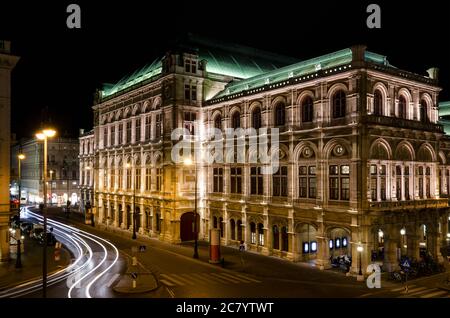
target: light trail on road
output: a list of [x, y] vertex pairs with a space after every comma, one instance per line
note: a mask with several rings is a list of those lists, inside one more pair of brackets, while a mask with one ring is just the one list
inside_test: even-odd
[[[66, 281], [67, 293], [67, 298], [82, 297], [92, 298], [92, 290], [95, 283], [115, 266], [119, 258], [119, 252], [115, 245], [108, 241], [98, 236], [54, 220], [47, 217], [48, 224], [53, 228], [53, 232], [57, 237], [72, 253], [76, 259], [67, 267], [49, 274], [47, 280], [47, 288]], [[15, 298], [39, 292], [42, 288], [42, 276], [0, 292], [0, 298]], [[29, 210], [28, 208], [24, 208], [24, 216], [35, 219], [40, 223], [44, 221], [42, 216]], [[109, 258], [113, 258], [110, 265], [105, 264]]]

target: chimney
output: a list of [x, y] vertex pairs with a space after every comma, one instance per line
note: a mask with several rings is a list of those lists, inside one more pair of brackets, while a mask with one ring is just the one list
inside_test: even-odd
[[427, 68], [427, 72], [429, 76], [429, 78], [436, 80], [438, 80], [439, 74], [439, 68], [433, 67], [428, 69]]
[[355, 45], [351, 47], [352, 53], [352, 64], [355, 66], [363, 66], [365, 62], [365, 53], [367, 46], [365, 45]]

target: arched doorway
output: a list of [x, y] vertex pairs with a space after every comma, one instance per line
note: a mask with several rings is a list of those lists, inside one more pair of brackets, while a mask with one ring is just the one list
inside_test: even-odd
[[138, 207], [135, 208], [135, 212], [136, 214], [134, 215], [134, 219], [136, 223], [136, 228], [135, 226], [136, 231], [140, 231], [139, 230], [141, 226], [141, 219], [140, 208]]
[[112, 204], [111, 203], [109, 212], [110, 214], [110, 224], [114, 224], [115, 219], [115, 215], [114, 204]]
[[237, 230], [237, 240], [239, 241], [243, 241], [242, 230], [242, 221], [240, 220], [238, 220], [236, 224]]
[[328, 238], [328, 243], [330, 251], [330, 255], [334, 258], [343, 255], [351, 256], [351, 251], [349, 241], [350, 241], [349, 232], [342, 228], [335, 228], [330, 230]]
[[145, 226], [148, 231], [152, 230], [152, 218], [150, 214], [150, 210], [149, 209], [145, 209], [146, 222], [146, 226]]
[[121, 227], [123, 223], [123, 213], [122, 206], [120, 203], [118, 206], [118, 227]]
[[129, 229], [130, 229], [130, 228], [132, 224], [132, 216], [131, 209], [130, 205], [127, 205], [126, 207], [127, 219], [126, 228]]
[[236, 240], [236, 224], [234, 219], [230, 219], [230, 232], [231, 236], [230, 239], [232, 240]]
[[[194, 213], [192, 212], [186, 212], [181, 216], [180, 221], [180, 237], [181, 241], [190, 241], [195, 239], [194, 215]], [[197, 234], [198, 236], [199, 228], [199, 217], [197, 213], [196, 218], [196, 222]]]
[[306, 223], [298, 224], [296, 228], [297, 238], [297, 252], [299, 256], [299, 260], [306, 262], [317, 258], [318, 244], [316, 236], [316, 228], [310, 224]]

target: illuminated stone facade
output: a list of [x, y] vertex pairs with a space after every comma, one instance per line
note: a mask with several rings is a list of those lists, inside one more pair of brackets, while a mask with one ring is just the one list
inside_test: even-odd
[[[157, 237], [172, 242], [192, 239], [189, 230], [193, 220], [195, 169], [172, 162], [171, 151], [175, 143], [170, 137], [173, 129], [183, 127], [195, 132], [208, 127], [225, 128], [274, 127], [280, 128], [280, 168], [275, 175], [262, 175], [258, 164], [202, 164], [198, 166], [198, 188], [199, 238], [207, 240], [210, 227], [221, 228], [222, 244], [236, 247], [242, 239], [250, 250], [295, 261], [313, 261], [321, 268], [329, 267], [331, 257], [346, 253], [357, 259], [357, 245], [363, 246], [362, 267], [384, 254], [384, 268], [390, 270], [396, 267], [399, 254], [418, 258], [421, 246], [438, 258], [448, 230], [448, 202], [450, 167], [447, 163], [450, 150], [450, 143], [439, 124], [437, 103], [440, 89], [431, 69], [429, 78], [393, 68], [383, 56], [366, 51], [365, 47], [357, 46], [305, 61], [292, 62], [248, 76], [229, 68], [230, 64], [215, 58], [213, 71], [208, 68], [209, 57], [202, 58], [202, 50], [172, 50], [137, 76], [107, 87], [99, 95], [94, 108], [94, 156], [93, 160], [95, 203], [99, 208], [97, 218], [99, 224], [131, 231], [134, 218], [140, 235]], [[249, 64], [243, 64], [236, 58], [236, 70], [245, 70]], [[358, 262], [352, 263], [352, 271], [356, 273]], [[275, 58], [265, 53], [265, 59]], [[400, 235], [400, 229], [405, 229], [405, 235]], [[264, 52], [252, 51], [256, 55]]]
[[9, 258], [9, 242], [10, 198], [9, 194], [10, 182], [10, 146], [11, 134], [10, 130], [11, 110], [11, 72], [20, 58], [11, 54], [10, 46], [10, 42], [0, 40], [0, 261], [7, 261]]

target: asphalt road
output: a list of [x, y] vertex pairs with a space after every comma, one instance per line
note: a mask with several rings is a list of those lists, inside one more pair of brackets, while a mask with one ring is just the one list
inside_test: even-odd
[[[115, 233], [98, 229], [64, 217], [60, 212], [49, 213], [49, 223], [53, 225], [58, 239], [65, 243], [74, 253], [75, 270], [82, 268], [74, 276], [72, 268], [70, 279], [66, 276], [64, 281], [56, 282], [48, 288], [48, 297], [95, 297], [102, 298], [125, 297], [164, 298], [291, 298], [337, 298], [378, 297], [448, 297], [448, 293], [437, 287], [438, 278], [414, 282], [410, 282], [408, 295], [403, 294], [401, 284], [384, 281], [381, 289], [369, 289], [364, 282], [357, 282], [354, 277], [347, 277], [341, 272], [329, 270], [321, 271], [306, 264], [300, 264], [246, 252], [238, 255], [235, 250], [225, 247], [221, 248], [226, 259], [230, 260], [224, 268], [207, 262], [207, 245], [200, 245], [200, 260], [192, 259], [192, 246], [171, 244], [150, 238], [132, 240], [130, 232]], [[133, 255], [137, 256], [139, 267], [137, 280], [151, 272], [157, 280], [158, 288], [151, 292], [140, 294], [119, 294], [113, 290], [114, 285], [125, 275]], [[145, 252], [139, 253], [132, 250], [142, 245], [146, 246]], [[27, 297], [41, 297], [40, 291], [25, 295]], [[241, 261], [236, 261], [236, 255], [242, 256]]]

